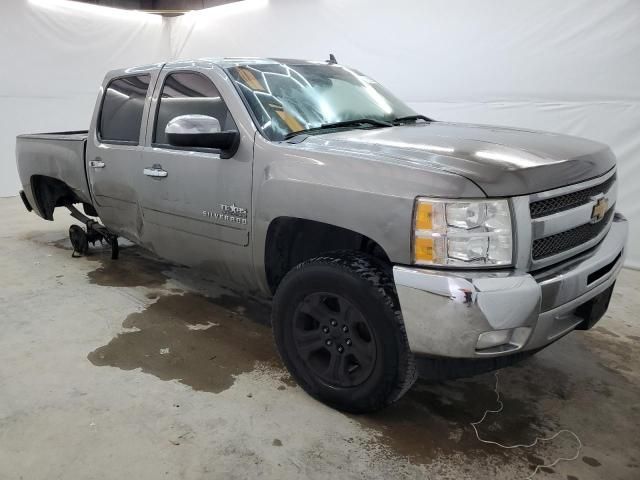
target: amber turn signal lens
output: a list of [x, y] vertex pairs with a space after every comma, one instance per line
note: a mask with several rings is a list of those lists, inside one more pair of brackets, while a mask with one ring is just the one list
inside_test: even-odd
[[414, 256], [416, 261], [433, 261], [434, 257], [434, 242], [433, 238], [416, 237], [414, 243]]
[[433, 224], [432, 215], [433, 211], [433, 207], [431, 203], [419, 202], [417, 205], [415, 222], [415, 226], [416, 230], [428, 230], [432, 229]]

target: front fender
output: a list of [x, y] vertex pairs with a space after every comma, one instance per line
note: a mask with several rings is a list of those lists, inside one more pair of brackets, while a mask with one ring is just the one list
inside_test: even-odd
[[416, 197], [422, 195], [460, 197], [484, 197], [483, 191], [462, 176], [441, 171], [433, 171], [397, 165], [392, 162], [378, 162], [362, 157], [331, 152], [305, 151], [286, 143], [276, 144], [257, 139], [254, 163], [254, 183], [253, 202], [254, 208], [253, 249], [254, 261], [261, 283], [266, 286], [264, 271], [265, 242], [269, 225], [276, 218], [285, 216], [317, 221], [354, 231], [370, 238], [379, 244], [393, 263], [408, 264], [410, 259], [413, 206]]

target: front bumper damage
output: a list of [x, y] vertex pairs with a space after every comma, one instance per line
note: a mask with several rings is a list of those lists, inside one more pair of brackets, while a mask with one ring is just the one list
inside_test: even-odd
[[[540, 349], [577, 328], [590, 328], [598, 318], [585, 318], [585, 307], [590, 306], [588, 302], [608, 302], [608, 295], [623, 264], [628, 230], [627, 220], [617, 212], [608, 233], [596, 247], [577, 257], [539, 272], [528, 273], [515, 271], [468, 271], [436, 270], [395, 265], [393, 273], [410, 347], [414, 354], [441, 357], [468, 359], [506, 356], [514, 353]], [[600, 304], [600, 314], [605, 311]]]

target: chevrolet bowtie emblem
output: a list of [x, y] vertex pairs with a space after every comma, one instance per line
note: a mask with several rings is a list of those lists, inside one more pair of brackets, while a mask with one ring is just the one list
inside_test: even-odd
[[596, 202], [593, 208], [591, 216], [591, 223], [596, 223], [602, 220], [604, 216], [608, 209], [608, 199], [601, 196]]

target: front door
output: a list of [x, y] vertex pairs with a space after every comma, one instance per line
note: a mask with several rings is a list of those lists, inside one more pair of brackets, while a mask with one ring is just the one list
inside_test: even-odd
[[109, 229], [133, 241], [139, 241], [139, 219], [137, 203], [138, 200], [133, 172], [141, 163], [145, 129], [141, 127], [146, 124], [146, 113], [148, 109], [147, 95], [155, 77], [152, 71], [115, 78], [109, 81], [104, 88], [104, 93], [96, 106], [96, 116], [93, 121], [92, 129], [93, 135], [88, 138], [86, 155], [88, 178], [95, 205], [101, 220]]
[[250, 229], [251, 177], [253, 154], [253, 137], [241, 134], [240, 148], [232, 158], [222, 159], [218, 150], [211, 149], [169, 146], [165, 132], [167, 122], [178, 116], [192, 114], [208, 115], [217, 118], [222, 130], [239, 130], [214, 80], [216, 76], [211, 71], [194, 68], [189, 70], [173, 70], [160, 75], [152, 106], [156, 118], [150, 118], [149, 124], [154, 129], [148, 137], [150, 145], [142, 152], [143, 166], [138, 173], [140, 198], [144, 225], [142, 243], [163, 257], [183, 264], [202, 266], [226, 274], [222, 269], [233, 263], [231, 259], [242, 251], [246, 255]]

